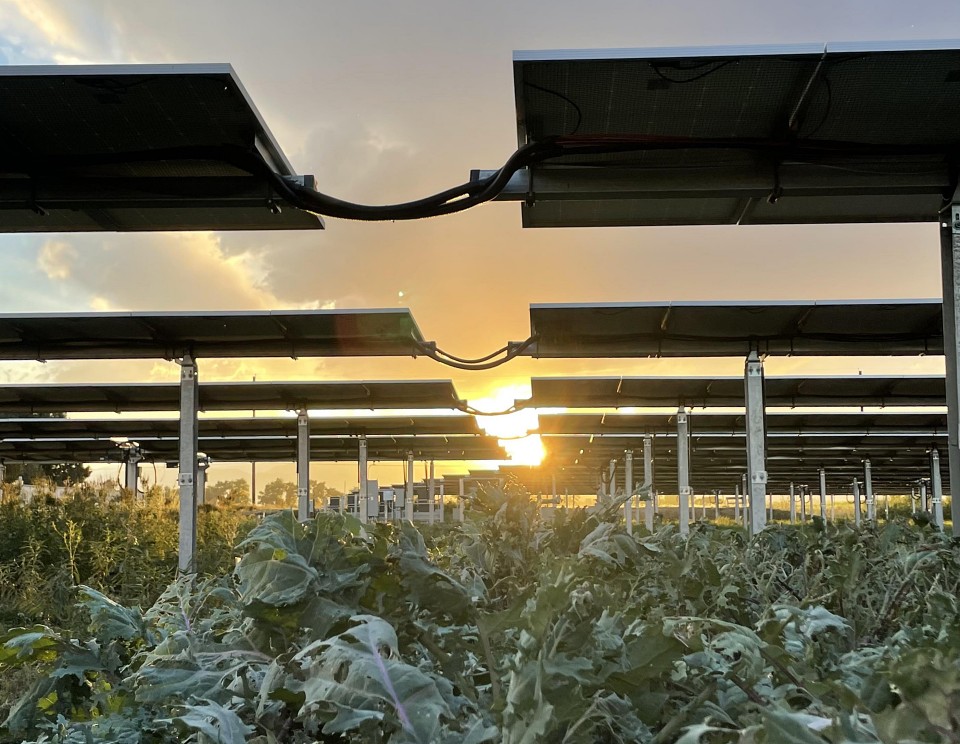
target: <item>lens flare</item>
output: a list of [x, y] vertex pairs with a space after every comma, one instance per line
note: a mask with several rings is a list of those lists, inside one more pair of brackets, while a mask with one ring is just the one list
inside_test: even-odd
[[[539, 427], [537, 412], [531, 408], [500, 416], [476, 416], [478, 424], [489, 436], [495, 436], [507, 452], [512, 463], [526, 465], [539, 465], [546, 455], [539, 433], [530, 434]], [[516, 400], [530, 398], [530, 387], [515, 385], [498, 389], [488, 396], [468, 401], [473, 408], [484, 411], [497, 411], [509, 409]]]

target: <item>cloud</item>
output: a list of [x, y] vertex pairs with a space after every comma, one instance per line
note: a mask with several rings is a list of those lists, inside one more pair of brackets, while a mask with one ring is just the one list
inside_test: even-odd
[[69, 243], [62, 241], [47, 241], [42, 246], [37, 258], [37, 266], [49, 279], [62, 281], [68, 279], [71, 275], [72, 267], [78, 256], [76, 249]]

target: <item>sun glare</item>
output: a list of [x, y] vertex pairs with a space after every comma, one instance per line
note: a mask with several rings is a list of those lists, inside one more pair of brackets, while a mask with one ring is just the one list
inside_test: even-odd
[[[530, 409], [499, 416], [476, 416], [479, 425], [489, 436], [495, 436], [507, 452], [512, 463], [525, 465], [539, 465], [546, 454], [539, 434], [529, 434], [538, 429], [537, 411]], [[500, 411], [509, 409], [516, 400], [530, 397], [529, 387], [515, 385], [498, 389], [489, 396], [468, 401], [473, 408], [482, 411]]]

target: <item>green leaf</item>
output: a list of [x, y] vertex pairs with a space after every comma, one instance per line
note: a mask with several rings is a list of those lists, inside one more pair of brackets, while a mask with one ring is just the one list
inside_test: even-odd
[[794, 713], [771, 708], [763, 711], [764, 730], [767, 742], [771, 744], [824, 744], [825, 740], [811, 729], [811, 726], [829, 725], [830, 720], [804, 714]]
[[311, 584], [318, 576], [318, 571], [308, 564], [303, 556], [297, 553], [289, 553], [265, 546], [246, 553], [237, 568], [238, 587], [242, 600], [246, 603], [258, 602], [268, 605], [280, 606], [289, 605], [304, 599]]
[[162, 722], [177, 721], [190, 730], [199, 732], [199, 741], [203, 743], [210, 742], [214, 744], [244, 744], [255, 729], [244, 723], [236, 712], [210, 700], [206, 700], [195, 704], [188, 704], [183, 706], [185, 712], [170, 719], [161, 719]]
[[92, 588], [81, 585], [78, 589], [84, 597], [80, 603], [88, 610], [91, 618], [90, 629], [101, 641], [120, 640], [128, 641], [137, 638], [142, 638], [145, 633], [145, 628], [143, 618], [139, 611], [126, 608]]

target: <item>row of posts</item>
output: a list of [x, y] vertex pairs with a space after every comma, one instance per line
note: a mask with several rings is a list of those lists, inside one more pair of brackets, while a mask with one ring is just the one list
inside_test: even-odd
[[[774, 519], [773, 495], [766, 493], [765, 481], [759, 513], [755, 513], [755, 492], [746, 472], [734, 487], [734, 520], [741, 523], [753, 533], [764, 527], [766, 522]], [[689, 484], [689, 469], [687, 438], [687, 413], [681, 412], [677, 415], [678, 435], [678, 520], [681, 534], [689, 534], [690, 519], [696, 519], [696, 505]], [[859, 526], [864, 518], [869, 521], [876, 521], [876, 501], [873, 490], [872, 465], [869, 459], [863, 462], [863, 479], [854, 478], [851, 485], [854, 524]], [[944, 521], [942, 486], [939, 452], [935, 449], [930, 452], [930, 499], [928, 505], [926, 481], [921, 480], [919, 487], [920, 512], [929, 511], [934, 524], [942, 529]], [[657, 507], [656, 493], [652, 487], [652, 437], [648, 435], [644, 437], [644, 483], [639, 490], [648, 492], [645, 502], [645, 527], [652, 530]], [[791, 525], [797, 522], [797, 505], [800, 505], [800, 521], [808, 520], [807, 505], [809, 501], [809, 517], [813, 516], [813, 495], [807, 485], [795, 485], [792, 481], [789, 485], [789, 512]], [[627, 449], [624, 454], [624, 493], [631, 495], [624, 504], [624, 515], [627, 534], [633, 534], [633, 452]], [[826, 469], [819, 468], [819, 518], [828, 521]], [[600, 488], [609, 488], [609, 494], [616, 494], [616, 459], [610, 459], [608, 477]], [[714, 489], [713, 494], [715, 519], [720, 517], [720, 489]], [[834, 494], [830, 493], [829, 520], [835, 519]], [[707, 504], [705, 499], [702, 504], [702, 517], [706, 518]], [[885, 505], [885, 516], [889, 519], [889, 501]], [[910, 499], [917, 499], [914, 491]], [[865, 515], [861, 507], [865, 505]]]

